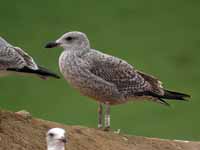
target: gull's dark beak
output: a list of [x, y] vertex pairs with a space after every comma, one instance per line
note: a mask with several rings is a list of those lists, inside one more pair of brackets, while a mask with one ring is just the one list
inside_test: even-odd
[[61, 138], [60, 141], [64, 143], [68, 143], [67, 142], [66, 138]]
[[45, 45], [45, 48], [53, 48], [59, 46], [60, 44], [53, 41], [54, 42], [50, 42]]

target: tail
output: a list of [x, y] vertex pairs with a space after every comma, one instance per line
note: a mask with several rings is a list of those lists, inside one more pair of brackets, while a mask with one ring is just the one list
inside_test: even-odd
[[177, 92], [166, 90], [164, 90], [164, 95], [160, 98], [168, 99], [181, 100], [185, 100], [186, 101], [188, 97], [189, 99], [191, 96], [187, 94]]
[[42, 77], [51, 77], [55, 78], [60, 79], [60, 78], [61, 77], [56, 74], [43, 67], [39, 66], [38, 65], [39, 69], [37, 71], [38, 75], [40, 75]]
[[171, 105], [164, 100], [164, 99], [169, 100], [176, 100], [187, 101], [187, 98], [190, 98], [191, 96], [187, 94], [176, 92], [171, 91], [167, 90], [164, 89], [164, 95], [159, 95], [153, 92], [148, 91], [140, 93], [137, 93], [137, 96], [145, 95], [147, 96], [151, 96], [155, 98], [154, 101], [155, 99], [157, 103], [158, 102], [167, 106], [169, 106]]
[[6, 70], [10, 71], [14, 71], [24, 73], [34, 74], [39, 75], [42, 79], [46, 79], [47, 77], [51, 77], [59, 79], [60, 77], [56, 74], [43, 67], [39, 66], [38, 65], [38, 69], [36, 70], [31, 69], [27, 67], [24, 67], [20, 69], [12, 68]]

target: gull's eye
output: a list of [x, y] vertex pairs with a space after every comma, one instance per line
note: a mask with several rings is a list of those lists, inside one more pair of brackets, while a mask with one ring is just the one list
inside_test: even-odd
[[53, 133], [49, 133], [50, 138], [51, 137], [54, 137], [54, 134]]
[[69, 37], [66, 37], [65, 40], [70, 41], [73, 39], [70, 35]]

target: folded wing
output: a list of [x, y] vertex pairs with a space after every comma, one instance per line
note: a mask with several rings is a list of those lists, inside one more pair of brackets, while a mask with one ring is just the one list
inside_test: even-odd
[[[90, 70], [92, 73], [108, 82], [109, 82], [115, 85], [120, 93], [122, 93], [125, 98], [128, 98], [140, 96], [150, 96], [155, 97], [149, 94], [154, 93], [160, 95], [164, 94], [163, 93], [162, 87], [159, 81], [155, 78], [147, 75], [134, 69], [134, 67], [123, 60], [109, 55], [94, 51], [89, 54], [87, 54], [88, 59], [91, 67]], [[94, 56], [97, 55], [99, 56]]]
[[15, 47], [10, 44], [2, 38], [0, 36], [0, 70], [14, 71], [16, 72], [23, 73], [36, 74], [40, 76], [41, 78], [50, 77], [59, 78], [59, 76], [54, 73], [43, 67], [38, 66], [33, 59], [33, 58], [20, 48], [19, 47]]

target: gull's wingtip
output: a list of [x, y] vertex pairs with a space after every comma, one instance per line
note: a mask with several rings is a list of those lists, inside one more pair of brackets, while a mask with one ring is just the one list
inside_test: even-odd
[[55, 73], [54, 73], [43, 67], [39, 66], [38, 67], [38, 71], [37, 69], [38, 74], [42, 75], [40, 76], [52, 77], [58, 79], [60, 79], [60, 76]]
[[167, 90], [164, 90], [164, 94], [163, 98], [170, 99], [183, 100], [188, 101], [187, 97], [188, 98], [191, 98], [191, 95], [183, 93], [171, 91]]
[[17, 72], [33, 74], [37, 75], [41, 78], [43, 79], [47, 79], [48, 77], [52, 77], [58, 79], [60, 79], [60, 76], [55, 73], [52, 73], [54, 72], [47, 70], [49, 69], [43, 68], [45, 67], [38, 66], [38, 69], [37, 70], [31, 69], [27, 67], [19, 68], [21, 69], [17, 68], [10, 68], [6, 69], [9, 71], [13, 71]]

